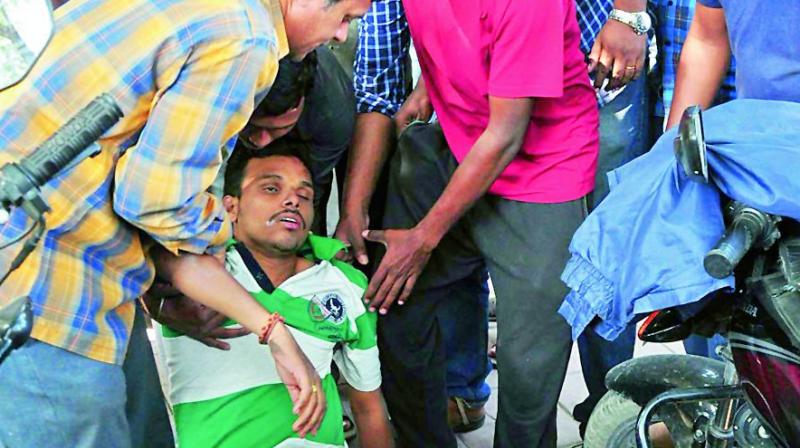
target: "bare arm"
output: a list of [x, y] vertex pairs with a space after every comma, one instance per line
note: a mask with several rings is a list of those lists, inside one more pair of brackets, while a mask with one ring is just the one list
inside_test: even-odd
[[534, 100], [530, 98], [506, 98], [490, 97], [490, 117], [488, 126], [456, 170], [443, 193], [426, 216], [418, 225], [436, 244], [452, 226], [488, 189], [519, 151], [529, 124]]
[[347, 391], [351, 406], [355, 419], [356, 426], [359, 430], [359, 439], [360, 443], [363, 448], [389, 448], [394, 446], [390, 428], [380, 389], [374, 391], [366, 392], [359, 391], [347, 385]]
[[394, 135], [394, 124], [392, 118], [378, 112], [360, 113], [356, 119], [356, 124], [348, 161], [348, 165], [343, 194], [342, 216], [336, 232], [336, 237], [352, 245], [352, 252], [358, 262], [365, 265], [368, 261], [363, 240], [361, 233], [368, 228], [368, 208], [378, 179], [389, 153]]
[[390, 229], [383, 231], [369, 231], [364, 234], [370, 240], [383, 243], [387, 246], [387, 252], [369, 285], [366, 296], [371, 302], [370, 309], [380, 308], [380, 313], [385, 314], [395, 299], [399, 297], [399, 304], [404, 303], [433, 250], [452, 225], [482, 196], [519, 151], [529, 124], [531, 111], [535, 100], [531, 98], [502, 98], [489, 96], [490, 116], [488, 126], [456, 170], [442, 194], [425, 217], [411, 230]]
[[731, 52], [724, 12], [721, 8], [711, 8], [697, 3], [694, 18], [682, 50], [678, 70], [674, 95], [667, 123], [667, 129], [678, 123], [683, 112], [690, 105], [698, 104], [704, 109], [710, 106], [719, 89], [722, 80], [729, 66]]

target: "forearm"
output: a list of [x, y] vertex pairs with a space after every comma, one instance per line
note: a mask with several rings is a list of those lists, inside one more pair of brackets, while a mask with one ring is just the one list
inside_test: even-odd
[[500, 174], [514, 158], [521, 146], [522, 138], [510, 139], [506, 137], [494, 134], [491, 130], [487, 129], [475, 144], [461, 164], [459, 165], [441, 196], [417, 227], [424, 230], [423, 234], [428, 235], [432, 238], [431, 244], [435, 246], [438, 242], [447, 232], [474, 204], [479, 198], [483, 196]]
[[[710, 106], [717, 93], [729, 66], [731, 51], [722, 11], [718, 11], [698, 5], [696, 19], [692, 24], [681, 53], [676, 80], [675, 90], [667, 123], [667, 128], [671, 127], [677, 123], [686, 107], [696, 104], [704, 109]], [[707, 22], [716, 22], [712, 25]]]
[[197, 255], [185, 253], [180, 256], [176, 256], [157, 246], [152, 252], [157, 272], [177, 289], [188, 297], [236, 321], [252, 332], [258, 334], [269, 318], [269, 312], [254, 300], [250, 295], [226, 270], [220, 261], [209, 255]]
[[392, 118], [377, 112], [372, 112], [357, 115], [352, 147], [350, 151], [343, 195], [344, 199], [343, 208], [343, 214], [363, 214], [367, 212], [376, 184], [389, 153], [394, 132]]
[[347, 389], [357, 428], [359, 429], [359, 439], [360, 443], [363, 448], [381, 448], [393, 446], [392, 437], [381, 394], [379, 389], [371, 392], [364, 392], [358, 391], [348, 386]]

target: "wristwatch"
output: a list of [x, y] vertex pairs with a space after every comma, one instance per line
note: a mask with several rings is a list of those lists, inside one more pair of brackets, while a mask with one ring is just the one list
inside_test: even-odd
[[620, 22], [629, 26], [638, 35], [642, 35], [648, 32], [652, 25], [651, 18], [647, 12], [629, 12], [617, 9], [613, 9], [610, 13], [609, 18]]

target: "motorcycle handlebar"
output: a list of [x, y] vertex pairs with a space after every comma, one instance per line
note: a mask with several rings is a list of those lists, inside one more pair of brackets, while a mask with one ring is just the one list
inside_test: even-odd
[[742, 207], [737, 209], [732, 222], [714, 248], [707, 253], [704, 259], [704, 267], [707, 273], [716, 279], [724, 279], [731, 275], [738, 264], [742, 259], [756, 243], [762, 244], [769, 230], [774, 226], [774, 220], [767, 214], [751, 208]]
[[91, 102], [32, 153], [20, 162], [21, 166], [35, 183], [36, 187], [40, 187], [46, 183], [100, 137], [122, 117], [122, 112], [112, 97], [106, 93], [96, 98]]

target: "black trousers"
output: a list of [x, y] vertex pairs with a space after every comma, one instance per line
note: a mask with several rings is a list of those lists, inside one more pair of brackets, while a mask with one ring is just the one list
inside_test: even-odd
[[[499, 397], [499, 407], [495, 438], [496, 447], [556, 447], [556, 407], [566, 371], [571, 345], [569, 327], [556, 312], [568, 290], [558, 278], [568, 258], [568, 243], [586, 213], [585, 199], [556, 204], [523, 203], [486, 195], [452, 229], [433, 253], [411, 296], [404, 306], [394, 306], [379, 322], [379, 342], [384, 380], [384, 394], [402, 446], [456, 447], [456, 441], [447, 424], [447, 399], [445, 375], [445, 353], [440, 326], [444, 301], [452, 299], [441, 290], [487, 266], [497, 294]], [[441, 194], [457, 165], [437, 125], [411, 125], [401, 137], [398, 148], [392, 160], [384, 228], [411, 228], [422, 218]]]

